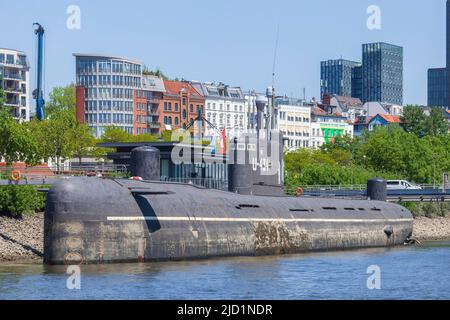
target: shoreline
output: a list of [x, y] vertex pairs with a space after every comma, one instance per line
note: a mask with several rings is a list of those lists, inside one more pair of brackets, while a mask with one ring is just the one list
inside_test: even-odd
[[[44, 217], [43, 213], [38, 213], [30, 216], [23, 217], [22, 219], [16, 219], [4, 216], [0, 216], [0, 263], [24, 263], [41, 264], [43, 260], [43, 243]], [[421, 242], [426, 241], [446, 241], [450, 240], [450, 217], [440, 218], [434, 218], [418, 217], [414, 219], [413, 233], [413, 237]]]

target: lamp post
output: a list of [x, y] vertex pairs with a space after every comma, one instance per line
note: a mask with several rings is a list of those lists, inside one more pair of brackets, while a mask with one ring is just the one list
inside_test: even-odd
[[435, 162], [436, 155], [434, 151], [433, 152], [433, 189], [436, 189], [436, 182], [435, 173], [436, 169]]

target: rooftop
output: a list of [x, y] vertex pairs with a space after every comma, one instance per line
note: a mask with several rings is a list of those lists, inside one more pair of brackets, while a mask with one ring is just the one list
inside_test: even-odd
[[192, 86], [189, 83], [185, 82], [166, 80], [164, 80], [164, 85], [167, 93], [177, 95], [179, 95], [182, 90], [186, 90], [189, 95], [200, 97], [203, 97], [201, 93], [200, 93]]
[[144, 64], [142, 62], [124, 57], [112, 55], [91, 54], [85, 53], [73, 53], [73, 56], [77, 57], [75, 58], [82, 57], [96, 58], [103, 59], [109, 59], [126, 61], [126, 62], [142, 65]]

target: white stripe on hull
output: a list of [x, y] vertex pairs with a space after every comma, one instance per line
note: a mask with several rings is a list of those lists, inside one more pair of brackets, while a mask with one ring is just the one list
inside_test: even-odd
[[182, 221], [205, 222], [347, 222], [345, 223], [354, 222], [356, 223], [361, 222], [409, 222], [413, 221], [413, 219], [401, 218], [403, 219], [322, 219], [314, 218], [310, 219], [306, 218], [228, 218], [200, 217], [151, 217], [138, 216], [136, 217], [107, 217], [107, 221]]

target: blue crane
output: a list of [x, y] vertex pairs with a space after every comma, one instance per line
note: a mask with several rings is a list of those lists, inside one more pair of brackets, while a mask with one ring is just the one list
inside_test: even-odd
[[43, 60], [44, 38], [45, 29], [38, 23], [33, 23], [38, 27], [35, 29], [35, 33], [38, 37], [37, 63], [37, 88], [33, 93], [33, 97], [36, 101], [36, 116], [38, 120], [44, 120], [44, 106], [45, 102], [43, 96]]

